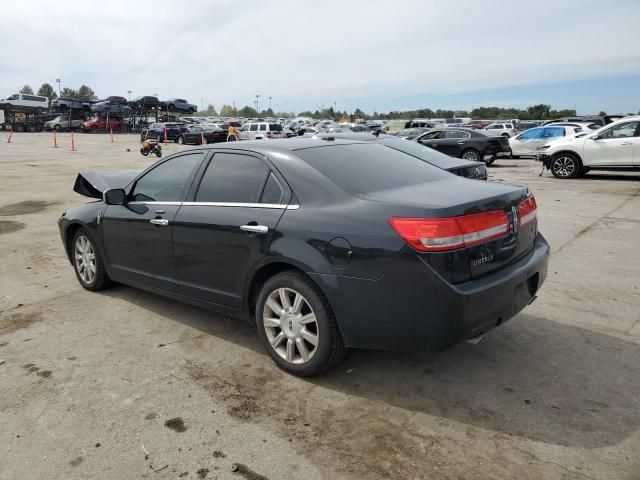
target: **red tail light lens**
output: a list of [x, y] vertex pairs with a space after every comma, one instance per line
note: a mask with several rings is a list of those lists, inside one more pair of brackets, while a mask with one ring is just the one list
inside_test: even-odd
[[505, 235], [509, 232], [508, 216], [502, 211], [492, 211], [483, 213], [457, 217], [441, 218], [407, 218], [393, 217], [389, 219], [389, 223], [399, 236], [412, 247], [420, 251], [429, 252], [447, 251], [471, 246], [487, 242]]
[[520, 227], [528, 224], [537, 219], [537, 206], [536, 201], [533, 195], [531, 195], [526, 199], [520, 203], [518, 211], [519, 223]]

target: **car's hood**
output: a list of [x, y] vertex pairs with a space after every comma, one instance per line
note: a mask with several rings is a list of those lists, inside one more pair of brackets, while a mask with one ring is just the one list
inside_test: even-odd
[[95, 171], [91, 172], [83, 172], [78, 174], [73, 189], [75, 192], [88, 197], [102, 199], [103, 193], [107, 190], [117, 188], [122, 188], [129, 184], [138, 174], [138, 171]]

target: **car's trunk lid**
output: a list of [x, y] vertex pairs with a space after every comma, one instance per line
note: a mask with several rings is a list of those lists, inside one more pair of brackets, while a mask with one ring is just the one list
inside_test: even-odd
[[398, 189], [372, 193], [367, 196], [373, 200], [396, 204], [400, 216], [419, 218], [449, 218], [495, 211], [505, 212], [508, 223], [508, 232], [499, 238], [477, 245], [450, 251], [438, 252], [418, 252], [419, 257], [454, 284], [477, 278], [505, 267], [517, 261], [530, 252], [533, 247], [537, 230], [537, 221], [533, 221], [521, 227], [518, 217], [520, 205], [530, 194], [527, 188], [501, 183], [466, 180], [455, 179], [439, 181], [405, 187]]

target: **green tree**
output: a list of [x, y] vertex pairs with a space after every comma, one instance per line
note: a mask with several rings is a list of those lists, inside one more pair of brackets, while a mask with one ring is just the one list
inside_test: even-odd
[[32, 95], [34, 94], [34, 92], [32, 88], [28, 85], [24, 85], [20, 90], [19, 93], [23, 94]]
[[224, 117], [233, 117], [238, 115], [238, 113], [236, 109], [230, 105], [223, 105], [220, 111], [220, 115]]
[[47, 97], [49, 101], [49, 105], [51, 105], [52, 100], [56, 99], [57, 95], [54, 90], [52, 86], [48, 83], [43, 83], [39, 90], [37, 94], [40, 96], [45, 96]]
[[267, 117], [274, 117], [275, 114], [271, 108], [268, 108], [262, 112], [262, 116]]
[[607, 113], [601, 110], [598, 115], [601, 116], [606, 116], [607, 114]]
[[257, 111], [253, 108], [249, 106], [244, 106], [243, 108], [238, 111], [238, 116], [249, 118], [257, 117], [258, 115]]
[[545, 119], [550, 118], [551, 107], [548, 105], [542, 104], [531, 106], [527, 108], [527, 114], [529, 119]]
[[77, 90], [78, 98], [82, 99], [93, 100], [97, 99], [97, 96], [96, 96], [94, 91], [89, 87], [85, 85], [81, 85], [82, 86]]

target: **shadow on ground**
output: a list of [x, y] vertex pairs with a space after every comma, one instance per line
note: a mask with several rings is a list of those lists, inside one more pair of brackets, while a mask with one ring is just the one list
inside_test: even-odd
[[[637, 395], [640, 390], [640, 346], [617, 338], [538, 317], [522, 314], [490, 333], [478, 345], [462, 344], [446, 352], [409, 354], [361, 350], [352, 350], [343, 364], [321, 377], [312, 379], [294, 379], [280, 372], [265, 353], [262, 363], [243, 370], [245, 359], [232, 360], [226, 372], [218, 366], [207, 371], [206, 360], [200, 354], [197, 380], [205, 382], [227, 376], [224, 381], [238, 382], [237, 389], [249, 392], [261, 402], [274, 402], [289, 412], [304, 411], [307, 416], [312, 409], [334, 408], [310, 397], [306, 401], [313, 404], [301, 406], [300, 400], [312, 386], [320, 386], [361, 398], [380, 402], [409, 411], [419, 412], [506, 434], [564, 446], [594, 448], [617, 444], [640, 428], [640, 400]], [[133, 302], [140, 307], [256, 352], [264, 352], [252, 326], [240, 320], [228, 320], [210, 312], [125, 287], [119, 287], [104, 294]], [[286, 397], [291, 405], [283, 405], [282, 390], [293, 390], [294, 394]], [[341, 412], [329, 412], [332, 418], [341, 417]]]

